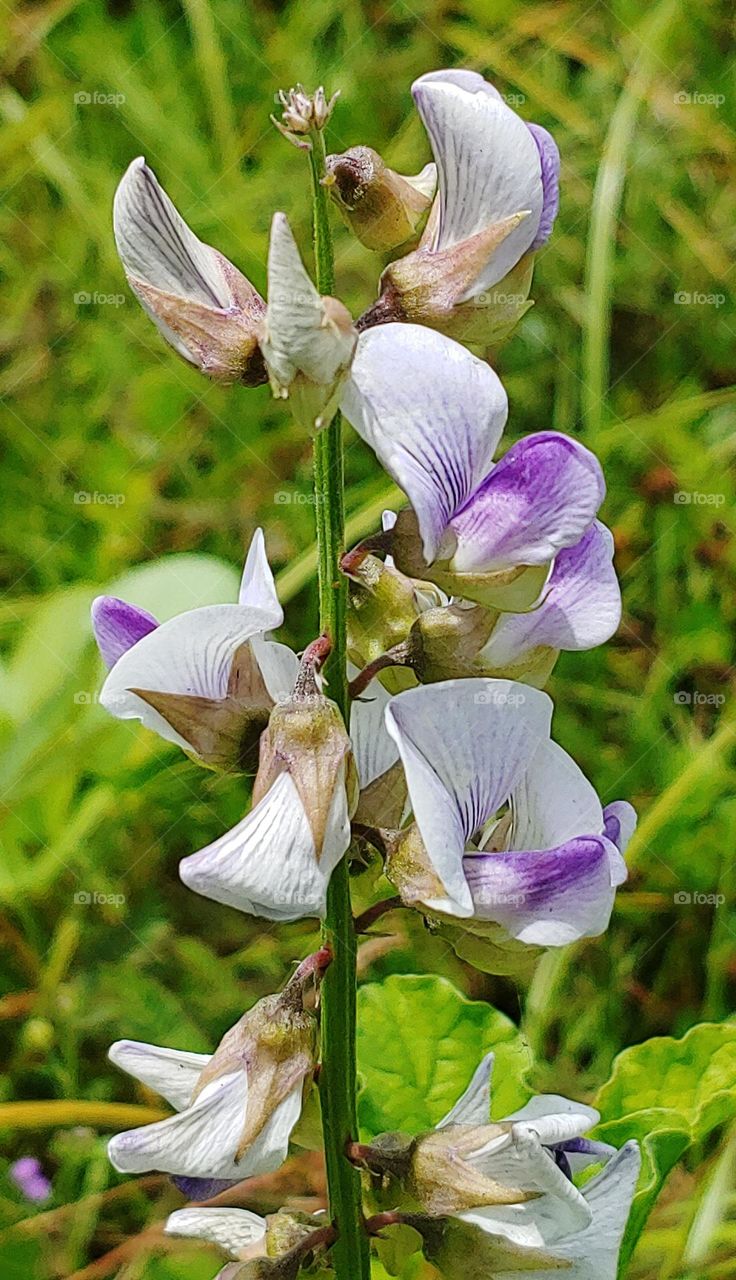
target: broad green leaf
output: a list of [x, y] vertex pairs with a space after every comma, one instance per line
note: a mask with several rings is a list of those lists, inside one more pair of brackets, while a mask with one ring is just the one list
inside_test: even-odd
[[721, 1024], [705, 1023], [695, 1026], [683, 1038], [657, 1037], [623, 1051], [615, 1060], [611, 1077], [598, 1094], [597, 1105], [604, 1120], [618, 1118], [650, 1108], [675, 1110], [686, 1120], [694, 1140], [700, 1140], [717, 1125], [736, 1113], [736, 1021]]
[[360, 1101], [360, 1120], [368, 1136], [398, 1130], [415, 1133], [431, 1129], [448, 1112], [465, 1089], [480, 1059], [491, 1049], [496, 1053], [492, 1113], [499, 1119], [523, 1105], [531, 1094], [522, 1081], [530, 1056], [515, 1023], [489, 1005], [468, 1000], [446, 979], [429, 975], [392, 975], [380, 984], [369, 984], [360, 989], [358, 1001], [358, 1062], [363, 1085]]
[[704, 1024], [693, 1027], [683, 1038], [657, 1037], [623, 1051], [614, 1063], [611, 1079], [601, 1088], [596, 1103], [603, 1119], [595, 1134], [618, 1147], [630, 1138], [637, 1138], [643, 1151], [642, 1171], [622, 1251], [622, 1270], [629, 1259], [669, 1173], [691, 1144], [703, 1141], [716, 1126], [736, 1116], [736, 1023]]

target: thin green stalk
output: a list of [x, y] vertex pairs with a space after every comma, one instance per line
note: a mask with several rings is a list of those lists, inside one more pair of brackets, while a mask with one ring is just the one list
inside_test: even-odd
[[[346, 1157], [347, 1144], [357, 1138], [356, 1093], [356, 947], [347, 859], [343, 859], [332, 875], [328, 891], [323, 940], [334, 956], [322, 986], [322, 1061], [320, 1085], [330, 1211], [339, 1236], [330, 1251], [337, 1280], [370, 1280], [369, 1242], [363, 1224], [360, 1176]], [[314, 476], [317, 537], [320, 627], [332, 640], [332, 653], [326, 668], [329, 692], [348, 722], [349, 708], [346, 663], [347, 583], [338, 566], [344, 550], [344, 479], [341, 417], [338, 412], [331, 424], [317, 435], [314, 448]], [[323, 133], [314, 131], [310, 159], [312, 177], [315, 255], [317, 286], [323, 295], [334, 292], [334, 259], [325, 188], [319, 183], [325, 172], [325, 147]]]

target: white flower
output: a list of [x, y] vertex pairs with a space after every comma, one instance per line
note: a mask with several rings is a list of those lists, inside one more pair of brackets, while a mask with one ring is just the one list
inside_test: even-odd
[[381, 722], [387, 699], [384, 691], [378, 690], [375, 697], [353, 705], [350, 740], [337, 706], [318, 691], [317, 670], [323, 654], [318, 640], [304, 654], [301, 672], [292, 695], [275, 708], [262, 738], [259, 770], [255, 781], [252, 809], [234, 828], [179, 864], [183, 882], [202, 895], [266, 919], [289, 921], [324, 914], [330, 876], [351, 845], [351, 818], [357, 806], [359, 787], [367, 787], [396, 760], [397, 753]]
[[386, 268], [381, 283], [381, 297], [358, 322], [361, 329], [399, 319], [427, 325], [466, 342], [494, 342], [506, 335], [531, 304], [527, 301], [533, 269], [533, 254], [550, 236], [558, 206], [559, 152], [549, 133], [538, 125], [527, 124], [503, 99], [496, 89], [475, 72], [452, 70], [425, 74], [412, 85], [413, 96], [429, 136], [437, 167], [439, 189], [418, 248]]
[[292, 688], [299, 662], [288, 647], [265, 639], [266, 633], [282, 624], [283, 614], [266, 557], [262, 530], [256, 530], [248, 553], [237, 604], [214, 605], [187, 611], [160, 625], [151, 615], [113, 597], [98, 597], [92, 607], [93, 628], [104, 661], [111, 668], [100, 695], [100, 703], [117, 719], [136, 719], [204, 763], [227, 769], [249, 769], [271, 707]]
[[156, 1169], [185, 1179], [234, 1181], [278, 1169], [286, 1158], [290, 1135], [300, 1116], [305, 1088], [310, 1085], [317, 1055], [317, 1025], [315, 1015], [303, 1008], [304, 983], [317, 971], [323, 952], [304, 962], [282, 994], [261, 999], [223, 1038], [213, 1056], [170, 1049], [133, 1041], [119, 1041], [110, 1048], [110, 1061], [165, 1097], [178, 1113], [168, 1119], [117, 1135], [109, 1142], [109, 1157], [117, 1171], [134, 1174]]
[[622, 855], [637, 819], [631, 806], [619, 801], [603, 809], [596, 792], [567, 753], [550, 739], [551, 699], [539, 690], [507, 680], [466, 679], [408, 689], [392, 699], [386, 713], [387, 730], [397, 745], [404, 767], [415, 825], [394, 835], [386, 871], [406, 902], [446, 919], [471, 922], [474, 933], [484, 929], [532, 946], [561, 946], [583, 936], [596, 936], [607, 928], [617, 888], [627, 876]]

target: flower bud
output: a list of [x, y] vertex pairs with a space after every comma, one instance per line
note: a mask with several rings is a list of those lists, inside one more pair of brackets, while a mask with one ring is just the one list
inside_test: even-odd
[[300, 84], [288, 91], [279, 90], [278, 100], [282, 108], [282, 117], [281, 122], [271, 115], [271, 121], [283, 136], [299, 149], [311, 150], [311, 142], [306, 139], [306, 135], [323, 130], [329, 120], [339, 95], [339, 90], [328, 100], [322, 86], [318, 87], [314, 94], [310, 94]]
[[488, 639], [498, 615], [497, 611], [485, 609], [480, 606], [458, 602], [441, 607], [430, 609], [419, 615], [412, 627], [409, 642], [413, 668], [422, 684], [486, 674], [478, 665], [478, 654]]
[[[406, 641], [417, 619], [430, 602], [440, 604], [440, 594], [429, 584], [416, 582], [402, 574], [389, 562], [385, 563], [359, 547], [343, 556], [340, 569], [350, 577], [350, 609], [348, 617], [348, 652], [351, 661], [361, 668]], [[385, 672], [384, 683], [391, 692], [398, 692], [414, 681], [395, 669]]]
[[353, 814], [358, 801], [358, 781], [349, 735], [337, 705], [319, 692], [312, 668], [306, 664], [291, 698], [274, 708], [261, 740], [260, 763], [253, 790], [254, 808], [284, 772], [289, 773], [311, 828], [317, 861], [321, 859], [337, 792], [346, 791], [348, 813]]
[[118, 186], [114, 202], [114, 228], [117, 247], [130, 285], [163, 336], [184, 358], [215, 380], [255, 386], [267, 380], [258, 342], [258, 332], [265, 313], [265, 303], [247, 279], [217, 250], [199, 240], [183, 220], [142, 156], [132, 162]]
[[328, 156], [326, 162], [327, 176], [323, 181], [345, 221], [366, 248], [381, 251], [392, 250], [413, 237], [434, 196], [437, 180], [435, 164], [430, 163], [415, 177], [402, 176], [386, 166], [380, 155], [369, 146], [358, 146], [343, 153]]

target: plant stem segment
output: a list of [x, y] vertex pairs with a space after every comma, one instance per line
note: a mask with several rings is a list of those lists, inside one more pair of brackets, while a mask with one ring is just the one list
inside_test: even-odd
[[[347, 1147], [357, 1136], [356, 1095], [356, 938], [353, 923], [347, 858], [343, 859], [331, 876], [322, 944], [330, 949], [333, 959], [322, 984], [321, 1006], [322, 1036], [322, 1068], [319, 1076], [330, 1210], [338, 1234], [330, 1254], [337, 1280], [370, 1280], [369, 1240], [363, 1225], [360, 1175], [347, 1160]], [[330, 425], [317, 434], [314, 449], [314, 476], [318, 566], [320, 627], [332, 642], [331, 656], [325, 668], [329, 693], [350, 723], [346, 663], [347, 582], [339, 567], [344, 550], [344, 481], [341, 419], [339, 412]], [[320, 180], [325, 174], [325, 146], [323, 133], [315, 130], [311, 135], [310, 161], [312, 180], [316, 285], [323, 296], [334, 293], [334, 258], [326, 191]]]

